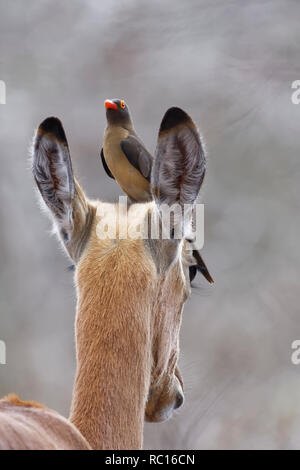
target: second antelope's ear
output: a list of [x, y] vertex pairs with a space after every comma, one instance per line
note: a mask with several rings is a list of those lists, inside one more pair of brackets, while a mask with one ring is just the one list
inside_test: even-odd
[[165, 204], [171, 205], [178, 204], [182, 207], [186, 204], [193, 205], [195, 202], [201, 187], [204, 178], [206, 161], [203, 146], [197, 129], [194, 123], [187, 113], [181, 109], [176, 107], [172, 107], [165, 114], [160, 126], [154, 164], [153, 164], [151, 184], [152, 188], [152, 194], [158, 205]]
[[44, 120], [40, 125], [34, 138], [33, 147], [33, 158], [32, 167], [34, 178], [40, 193], [45, 203], [52, 215], [60, 236], [68, 252], [75, 261], [79, 257], [80, 248], [77, 241], [83, 238], [82, 233], [85, 227], [89, 210], [89, 205], [80, 187], [74, 178], [68, 144], [64, 130], [60, 120], [54, 117], [51, 117]]

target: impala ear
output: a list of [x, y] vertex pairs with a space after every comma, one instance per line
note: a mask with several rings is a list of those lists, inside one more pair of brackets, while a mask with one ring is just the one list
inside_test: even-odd
[[152, 193], [155, 199], [158, 204], [166, 203], [169, 205], [176, 204], [194, 204], [199, 192], [204, 178], [206, 161], [202, 143], [197, 128], [192, 120], [185, 111], [179, 108], [173, 107], [166, 112], [161, 123], [152, 174]]
[[33, 155], [33, 174], [37, 185], [43, 199], [47, 206], [50, 210], [58, 226], [63, 238], [66, 243], [70, 240], [73, 229], [73, 217], [72, 210], [75, 191], [72, 165], [66, 136], [62, 125], [59, 119], [51, 117], [43, 121], [40, 125], [34, 138]]
[[45, 203], [52, 215], [56, 226], [64, 244], [71, 257], [76, 261], [79, 255], [81, 248], [78, 241], [83, 238], [82, 231], [86, 224], [87, 216], [89, 212], [89, 205], [79, 185], [74, 178], [68, 144], [64, 130], [60, 120], [54, 117], [49, 117], [40, 124], [33, 141], [33, 158], [32, 167], [34, 178], [40, 193]]
[[185, 217], [182, 225], [190, 224], [194, 205], [201, 187], [205, 174], [205, 169], [206, 161], [203, 146], [197, 128], [192, 120], [184, 110], [174, 107], [168, 110], [164, 116], [160, 127], [154, 163], [152, 170], [151, 187], [153, 196], [159, 208], [166, 205], [179, 207], [180, 213], [184, 210]]

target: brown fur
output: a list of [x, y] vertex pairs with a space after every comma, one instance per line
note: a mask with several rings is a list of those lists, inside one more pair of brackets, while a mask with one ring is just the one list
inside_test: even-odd
[[[179, 262], [175, 264], [168, 274], [158, 275], [159, 267], [155, 262], [155, 257], [150, 256], [144, 240], [99, 240], [96, 235], [97, 217], [91, 231], [91, 237], [84, 255], [78, 264], [76, 276], [78, 295], [76, 334], [78, 370], [74, 390], [71, 414], [71, 420], [87, 439], [93, 448], [126, 449], [142, 447], [143, 422], [145, 415], [148, 420], [156, 421], [161, 419], [160, 410], [173, 401], [176, 390], [176, 378], [174, 374], [178, 355], [178, 337], [181, 309], [185, 295], [186, 285]], [[141, 223], [148, 215], [148, 208], [152, 204], [146, 204], [142, 215], [139, 206], [139, 217], [143, 216], [143, 220], [135, 219]], [[132, 222], [136, 216], [136, 206], [130, 206], [128, 217]], [[170, 328], [173, 324], [172, 331], [170, 336]]]
[[[78, 297], [76, 323], [77, 365], [70, 420], [93, 449], [136, 449], [142, 447], [144, 418], [150, 421], [160, 421], [165, 419], [162, 410], [174, 402], [179, 372], [175, 372], [179, 352], [178, 341], [182, 305], [189, 291], [181, 264], [181, 257], [168, 269], [174, 257], [174, 243], [166, 240], [153, 242], [151, 247], [143, 240], [99, 240], [96, 232], [98, 219], [95, 208], [103, 203], [88, 202], [77, 184], [77, 199], [74, 213], [76, 229], [68, 247], [69, 253], [77, 253], [78, 240], [85, 240], [85, 244], [80, 246], [81, 257], [77, 264], [76, 279]], [[13, 441], [17, 440], [17, 448], [70, 448], [76, 441], [53, 442], [42, 432], [49, 420], [58, 426], [57, 431], [63, 426], [67, 432], [66, 424], [56, 413], [31, 402], [23, 402], [12, 394], [0, 403], [10, 404], [10, 408], [4, 408], [0, 417], [0, 436], [3, 411], [9, 411], [9, 416], [19, 408], [19, 413], [14, 415], [13, 433], [9, 436]], [[129, 206], [128, 219], [131, 223], [144, 223], [155, 203]], [[26, 417], [27, 424], [39, 427], [40, 441], [36, 440], [34, 432], [28, 433], [17, 421]], [[91, 223], [84, 225], [88, 212], [93, 214]], [[112, 218], [112, 205], [107, 205], [107, 217]], [[156, 256], [162, 242], [164, 246], [162, 257]], [[16, 445], [2, 440], [2, 447]], [[24, 415], [24, 410], [32, 407], [33, 413]], [[74, 426], [70, 425], [68, 432], [73, 437]], [[38, 408], [46, 413], [37, 415]], [[125, 222], [120, 219], [119, 226]], [[168, 257], [168, 243], [170, 252]]]
[[[89, 201], [74, 178], [67, 143], [60, 144], [65, 135], [60, 121], [55, 118], [48, 118], [41, 125], [34, 147], [33, 171], [36, 183], [47, 206], [51, 212], [59, 235], [68, 253], [76, 264], [75, 280], [77, 289], [76, 340], [77, 369], [69, 421], [53, 411], [32, 402], [23, 402], [14, 395], [0, 401], [0, 448], [17, 449], [138, 449], [142, 447], [144, 421], [162, 421], [168, 419], [183, 400], [183, 383], [177, 364], [179, 353], [179, 335], [182, 307], [190, 292], [188, 269], [190, 256], [183, 241], [155, 239], [146, 240], [129, 237], [122, 239], [120, 232], [128, 224], [129, 229], [139, 225], [147, 233], [149, 220], [161, 228], [161, 223], [158, 213], [159, 201], [132, 205], [117, 217], [115, 210], [118, 206], [97, 201]], [[177, 165], [177, 171], [183, 175], [189, 171], [189, 161], [196, 158], [191, 150], [197, 142], [186, 143], [186, 161]], [[157, 165], [163, 162], [163, 154], [167, 154], [171, 163], [175, 165], [177, 156], [172, 153], [175, 145], [173, 141], [162, 152]], [[116, 224], [117, 232], [113, 239], [103, 238], [105, 223]], [[198, 186], [192, 182], [186, 184], [190, 200], [194, 202], [198, 193]], [[202, 154], [199, 150], [197, 157], [201, 163]], [[172, 203], [172, 191], [167, 196]], [[155, 174], [159, 176], [159, 168], [155, 168]]]
[[9, 404], [16, 406], [29, 407], [42, 408], [46, 408], [45, 406], [41, 404], [34, 401], [24, 401], [20, 400], [18, 396], [16, 394], [12, 393], [0, 400], [0, 404], [3, 400], [3, 402], [11, 403]]

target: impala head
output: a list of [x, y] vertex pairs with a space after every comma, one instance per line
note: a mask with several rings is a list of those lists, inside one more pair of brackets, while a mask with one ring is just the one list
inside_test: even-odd
[[[129, 391], [127, 396], [122, 390], [118, 392], [130, 407], [130, 387], [135, 381], [135, 370], [144, 367], [146, 380], [145, 391], [142, 397], [146, 420], [151, 421], [164, 421], [183, 403], [183, 382], [177, 365], [179, 353], [179, 335], [183, 305], [190, 292], [190, 266], [195, 265], [195, 260], [186, 240], [174, 239], [174, 231], [178, 224], [186, 230], [191, 221], [191, 213], [188, 219], [174, 217], [169, 228], [169, 238], [136, 238], [129, 229], [138, 226], [146, 233], [152, 223], [160, 233], [164, 231], [163, 207], [178, 204], [181, 208], [185, 204], [194, 205], [202, 183], [205, 171], [205, 159], [199, 135], [194, 124], [187, 114], [177, 108], [171, 108], [166, 114], [161, 124], [151, 182], [154, 202], [130, 205], [126, 210], [119, 210], [119, 205], [88, 200], [74, 177], [66, 136], [60, 121], [55, 118], [48, 118], [38, 128], [33, 145], [33, 171], [35, 180], [44, 202], [52, 214], [58, 234], [67, 252], [76, 265], [76, 279], [78, 294], [77, 340], [79, 347], [93, 349], [105, 345], [107, 353], [108, 370], [113, 370], [122, 356], [129, 364], [134, 363], [134, 368], [122, 372]], [[113, 237], [105, 235], [108, 226], [114, 227], [115, 233]], [[128, 229], [126, 238], [120, 236], [126, 224]]]

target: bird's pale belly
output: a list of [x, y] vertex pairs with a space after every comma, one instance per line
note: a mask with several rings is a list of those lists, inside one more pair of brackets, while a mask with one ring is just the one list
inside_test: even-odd
[[110, 142], [107, 146], [104, 142], [103, 150], [106, 162], [111, 172], [122, 189], [133, 201], [144, 202], [151, 200], [152, 198], [150, 190], [150, 185], [147, 179], [129, 163], [121, 148], [119, 143], [115, 144]]

